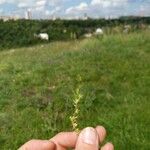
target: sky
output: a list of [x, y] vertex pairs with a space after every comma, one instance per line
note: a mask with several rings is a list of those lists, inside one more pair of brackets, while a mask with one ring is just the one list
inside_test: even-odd
[[115, 18], [121, 16], [133, 15], [138, 16], [136, 15], [146, 16], [150, 16], [150, 0], [0, 0], [0, 16], [15, 16], [24, 17], [27, 10], [31, 11], [33, 19], [34, 18], [49, 18], [53, 16], [64, 18], [76, 18], [83, 17], [85, 13], [86, 14], [90, 17], [95, 18], [103, 18], [101, 17], [110, 18]]

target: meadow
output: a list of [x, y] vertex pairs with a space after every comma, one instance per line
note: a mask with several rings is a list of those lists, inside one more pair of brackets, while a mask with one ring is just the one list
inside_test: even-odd
[[103, 125], [107, 130], [108, 139], [104, 142], [110, 141], [114, 144], [116, 150], [150, 150], [150, 103], [149, 99], [150, 95], [150, 30], [148, 29], [145, 31], [140, 31], [133, 33], [126, 34], [106, 35], [102, 38], [96, 38], [86, 39], [64, 42], [53, 42], [49, 44], [42, 44], [25, 48], [19, 48], [0, 51], [0, 150], [15, 150], [22, 144], [31, 139], [48, 139], [57, 133], [63, 131], [72, 131], [72, 124], [70, 118], [74, 113], [75, 108], [74, 104], [77, 94], [81, 96], [78, 105], [79, 112], [77, 120], [78, 128], [81, 129], [87, 126]]

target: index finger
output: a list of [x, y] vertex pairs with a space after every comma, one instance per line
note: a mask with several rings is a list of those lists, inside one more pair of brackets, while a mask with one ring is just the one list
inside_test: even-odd
[[59, 148], [60, 146], [64, 148], [74, 148], [75, 147], [78, 136], [79, 135], [75, 132], [62, 132], [58, 134], [51, 139], [49, 140], [55, 143]]

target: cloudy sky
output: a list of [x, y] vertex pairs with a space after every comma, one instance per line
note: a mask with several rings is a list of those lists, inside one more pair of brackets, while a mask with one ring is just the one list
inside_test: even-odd
[[150, 16], [150, 0], [0, 0], [0, 16], [17, 15], [21, 17], [24, 17], [27, 10], [31, 10], [33, 18], [48, 18], [51, 16], [56, 16], [68, 18], [77, 17], [82, 17], [86, 12], [88, 16], [97, 18], [98, 17], [116, 17], [126, 15], [137, 15]]

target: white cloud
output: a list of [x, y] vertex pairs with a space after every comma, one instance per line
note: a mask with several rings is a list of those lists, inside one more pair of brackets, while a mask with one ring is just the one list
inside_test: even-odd
[[68, 0], [48, 0], [50, 6], [57, 6], [61, 5], [65, 2], [70, 1]]
[[[147, 6], [141, 5], [138, 13], [140, 14], [138, 15], [144, 16], [142, 15], [146, 14], [146, 16], [150, 16], [150, 5], [145, 5]], [[137, 11], [137, 10], [136, 9], [136, 11]]]
[[2, 4], [7, 0], [0, 0], [0, 4]]
[[94, 17], [98, 16], [96, 17], [112, 16], [110, 15], [115, 16], [120, 16], [123, 11], [123, 9], [127, 6], [128, 2], [128, 0], [91, 0], [91, 2], [87, 4], [88, 3], [83, 2], [76, 6], [71, 7], [67, 9], [66, 9], [65, 13], [68, 17], [69, 15], [78, 16], [83, 16], [85, 12], [86, 13], [90, 16], [93, 17], [94, 15]]
[[40, 0], [42, 1], [37, 1], [36, 4], [36, 6], [44, 6], [46, 4], [46, 0]]
[[50, 0], [0, 0], [0, 4], [7, 3], [11, 3], [15, 4], [20, 7], [30, 6], [33, 5], [34, 6], [35, 5], [42, 6], [40, 5], [45, 5], [46, 2]]
[[105, 8], [108, 7], [115, 7], [120, 5], [124, 5], [127, 4], [128, 0], [92, 0], [91, 3], [91, 5], [96, 6], [101, 6]]
[[60, 10], [61, 12], [61, 7], [57, 6], [57, 7], [50, 11], [51, 10], [46, 10], [45, 13], [47, 15], [53, 15], [59, 12]]
[[111, 3], [111, 1], [105, 0], [107, 1], [97, 0], [92, 0], [91, 3], [91, 5], [95, 6], [96, 5], [109, 6]]
[[82, 3], [81, 2], [79, 6], [77, 6], [78, 11], [79, 10], [83, 10], [87, 9], [88, 6], [87, 3], [83, 2]]
[[66, 14], [71, 14], [77, 12], [82, 12], [87, 10], [88, 8], [88, 4], [84, 2], [81, 3], [77, 6], [68, 8], [66, 11]]
[[27, 7], [28, 6], [27, 3], [21, 2], [18, 4], [19, 9], [20, 8]]
[[26, 4], [34, 1], [32, 0], [28, 1], [30, 0], [0, 0], [0, 4], [7, 3], [19, 4], [20, 3], [26, 3]]
[[45, 7], [43, 6], [39, 6], [34, 8], [36, 9], [34, 10], [39, 11], [43, 11]]
[[45, 7], [47, 1], [45, 0], [38, 0], [37, 2], [36, 0], [35, 6], [34, 4], [33, 9], [36, 11], [41, 11], [39, 12], [44, 11]]
[[45, 7], [47, 0], [35, 0], [37, 1], [29, 0], [21, 0], [23, 1], [19, 0], [17, 0], [22, 2], [18, 2], [18, 5], [16, 5], [20, 8], [30, 8], [35, 10], [36, 11], [43, 11]]

